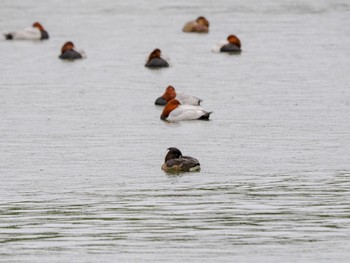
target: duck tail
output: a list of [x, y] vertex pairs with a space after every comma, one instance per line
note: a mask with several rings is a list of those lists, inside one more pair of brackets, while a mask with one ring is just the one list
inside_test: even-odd
[[209, 120], [210, 114], [213, 112], [208, 112], [206, 113], [199, 118], [199, 120]]
[[13, 35], [10, 33], [6, 34], [4, 34], [5, 38], [8, 40], [9, 40], [13, 39]]

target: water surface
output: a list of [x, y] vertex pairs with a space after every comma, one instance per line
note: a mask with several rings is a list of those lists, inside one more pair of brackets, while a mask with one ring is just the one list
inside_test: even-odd
[[[1, 59], [0, 100], [0, 262], [116, 262], [233, 262], [347, 262], [350, 256], [350, 162], [350, 94], [348, 84], [350, 80], [350, 5], [346, 0], [300, 1], [214, 1], [129, 1], [123, 4], [112, 1], [25, 1], [3, 0], [0, 9], [1, 33], [22, 28], [39, 20], [50, 33], [50, 40], [42, 42], [0, 40]], [[202, 98], [204, 108], [214, 112], [209, 122], [198, 121], [169, 124], [159, 120], [161, 108], [152, 105], [170, 84], [178, 90]], [[176, 146], [185, 154], [198, 158], [202, 166], [202, 172], [175, 176], [164, 174], [160, 169], [169, 146]], [[243, 53], [237, 56], [211, 53], [211, 46], [233, 33], [241, 38]], [[87, 52], [88, 59], [71, 63], [58, 60], [60, 46], [68, 39]], [[150, 70], [144, 67], [146, 57], [155, 48], [161, 48], [171, 59], [172, 66], [168, 69]], [[210, 20], [210, 33], [206, 35], [186, 34], [181, 32], [182, 24], [203, 14]]]

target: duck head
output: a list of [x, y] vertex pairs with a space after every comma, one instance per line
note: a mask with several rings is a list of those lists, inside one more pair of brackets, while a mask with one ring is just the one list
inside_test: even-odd
[[168, 160], [175, 159], [182, 157], [182, 154], [180, 150], [174, 147], [167, 148], [168, 152], [165, 158], [165, 164]]
[[175, 98], [176, 97], [176, 93], [174, 87], [170, 86], [169, 85], [166, 89], [165, 93], [162, 96], [168, 103], [170, 100]]
[[227, 41], [231, 44], [238, 46], [240, 49], [241, 47], [241, 43], [239, 39], [239, 38], [234, 35], [230, 35], [227, 37]]
[[175, 90], [172, 86], [168, 86], [166, 89], [164, 94], [158, 98], [157, 99], [155, 102], [156, 105], [165, 105], [172, 99], [176, 97], [176, 93]]
[[38, 22], [34, 22], [36, 23], [33, 23], [32, 27], [37, 28], [41, 31], [45, 30], [44, 29], [42, 25]]
[[205, 17], [201, 16], [197, 18], [196, 21], [198, 24], [203, 25], [209, 28], [209, 23], [207, 19]]
[[179, 101], [175, 99], [171, 99], [166, 105], [164, 108], [162, 113], [160, 117], [163, 120], [167, 120], [165, 119], [169, 116], [170, 112], [177, 108], [180, 104], [181, 105]]
[[149, 61], [154, 58], [160, 58], [161, 54], [161, 50], [157, 48], [158, 49], [156, 49], [150, 53], [152, 54], [149, 55], [149, 57], [148, 61]]
[[64, 53], [65, 51], [74, 49], [74, 45], [73, 42], [69, 41], [67, 42], [63, 45], [61, 49], [61, 53]]

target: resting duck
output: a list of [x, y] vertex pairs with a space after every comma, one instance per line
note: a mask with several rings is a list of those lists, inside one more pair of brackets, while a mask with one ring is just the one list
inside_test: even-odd
[[161, 169], [168, 173], [169, 173], [192, 172], [201, 170], [200, 169], [200, 164], [198, 160], [192, 157], [186, 156], [182, 156], [182, 154], [180, 150], [174, 147], [171, 147], [166, 150], [169, 150], [165, 158], [165, 163], [162, 165]]
[[177, 93], [174, 88], [175, 87], [169, 86], [166, 89], [165, 93], [155, 101], [155, 104], [164, 106], [165, 105], [172, 99], [176, 98], [181, 104], [186, 105], [191, 105], [198, 106], [202, 100], [198, 98], [188, 95], [181, 93]]
[[70, 59], [68, 60], [80, 59], [86, 57], [84, 51], [78, 51], [76, 50], [74, 45], [73, 42], [69, 41], [62, 46], [61, 51], [61, 55], [58, 57], [61, 59]]
[[156, 49], [149, 55], [146, 65], [145, 63], [145, 67], [153, 68], [168, 67], [169, 67], [169, 63], [161, 56], [161, 51], [160, 49]]
[[191, 32], [204, 33], [208, 33], [209, 29], [209, 23], [207, 19], [205, 17], [201, 16], [194, 21], [191, 21], [185, 24], [183, 28], [183, 32]]
[[163, 121], [164, 120], [171, 122], [174, 122], [188, 120], [209, 120], [210, 114], [213, 112], [208, 112], [201, 108], [201, 107], [190, 105], [181, 105], [179, 101], [176, 99], [171, 99], [164, 108], [162, 113], [160, 117]]
[[32, 26], [23, 30], [15, 32], [12, 32], [5, 34], [4, 35], [7, 40], [17, 39], [20, 40], [42, 40], [49, 39], [49, 36], [47, 31], [45, 31], [45, 30], [41, 24], [37, 22], [35, 22]]
[[222, 42], [218, 44], [213, 47], [213, 52], [222, 52], [237, 53], [241, 52], [241, 43], [239, 39], [239, 38], [234, 35], [229, 35], [227, 38], [227, 40]]

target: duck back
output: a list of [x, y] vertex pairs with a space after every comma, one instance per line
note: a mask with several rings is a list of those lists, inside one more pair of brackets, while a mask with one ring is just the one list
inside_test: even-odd
[[186, 172], [199, 171], [200, 169], [200, 164], [198, 160], [192, 157], [186, 156], [182, 156], [181, 158], [171, 159], [166, 162], [161, 168], [167, 172], [172, 173]]
[[74, 50], [67, 50], [58, 57], [61, 59], [78, 59], [82, 58], [82, 55], [81, 54]]
[[147, 62], [145, 66], [148, 67], [152, 68], [169, 67], [169, 66], [168, 62], [161, 58], [152, 58], [151, 60]]
[[223, 45], [220, 50], [220, 52], [241, 52], [241, 49], [236, 45], [232, 44], [228, 43], [230, 44]]

